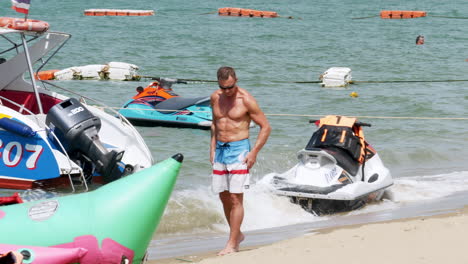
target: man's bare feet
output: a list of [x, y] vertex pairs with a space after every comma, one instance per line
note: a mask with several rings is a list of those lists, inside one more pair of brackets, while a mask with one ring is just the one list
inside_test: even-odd
[[236, 245], [233, 248], [232, 246], [228, 244], [224, 249], [217, 254], [219, 256], [221, 256], [237, 252], [239, 252], [239, 246], [241, 242], [245, 239], [245, 237], [243, 233], [241, 233], [238, 240]]
[[227, 247], [225, 248], [216, 255], [221, 256], [222, 256], [233, 253], [237, 252], [240, 250], [231, 247]]
[[239, 250], [239, 246], [241, 242], [242, 244], [242, 242], [245, 238], [244, 234], [242, 233], [240, 233], [240, 234], [236, 248], [238, 252]]

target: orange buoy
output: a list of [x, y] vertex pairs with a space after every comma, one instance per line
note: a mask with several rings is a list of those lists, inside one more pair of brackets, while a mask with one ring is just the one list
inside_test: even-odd
[[38, 32], [44, 32], [48, 30], [50, 25], [46, 22], [38, 20], [27, 19], [27, 20], [21, 18], [1, 17], [0, 18], [0, 27], [4, 27], [12, 29], [19, 30]]
[[155, 14], [154, 10], [130, 10], [110, 9], [89, 9], [84, 11], [84, 15], [89, 16], [151, 16]]
[[427, 12], [423, 11], [416, 11], [396, 10], [382, 10], [380, 13], [380, 17], [383, 19], [407, 19], [412, 18], [425, 17]]
[[48, 70], [44, 71], [41, 71], [36, 74], [35, 75], [35, 79], [40, 80], [51, 80], [55, 79], [55, 77], [54, 73], [59, 71], [61, 70]]
[[227, 7], [223, 8], [219, 8], [217, 13], [221, 16], [232, 16], [253, 17], [270, 17], [268, 18], [278, 17], [278, 16], [277, 12], [269, 11], [264, 11], [249, 9]]

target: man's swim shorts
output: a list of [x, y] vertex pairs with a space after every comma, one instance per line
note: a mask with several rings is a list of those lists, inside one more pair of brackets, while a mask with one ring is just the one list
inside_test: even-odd
[[212, 188], [213, 192], [218, 193], [225, 191], [229, 191], [231, 193], [243, 193], [245, 189], [249, 188], [250, 177], [248, 168], [246, 163], [244, 163], [245, 156], [250, 152], [250, 144], [249, 139], [243, 139], [243, 140], [232, 142], [223, 142], [217, 141], [216, 146], [215, 157], [213, 166], [212, 183]]

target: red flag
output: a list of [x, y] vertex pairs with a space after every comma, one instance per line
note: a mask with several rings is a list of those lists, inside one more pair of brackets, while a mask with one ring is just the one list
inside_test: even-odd
[[13, 9], [17, 12], [25, 14], [29, 14], [30, 0], [12, 0], [12, 9]]

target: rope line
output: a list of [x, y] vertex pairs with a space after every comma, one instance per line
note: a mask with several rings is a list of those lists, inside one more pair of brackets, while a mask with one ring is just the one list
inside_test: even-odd
[[[380, 81], [376, 80], [376, 81], [371, 80], [367, 81], [354, 81], [352, 80], [348, 83], [352, 84], [367, 83], [408, 83], [425, 82], [423, 83], [432, 82], [467, 82], [468, 80], [468, 79], [456, 79], [454, 80], [388, 80]], [[177, 80], [185, 82], [194, 83], [216, 83], [219, 81], [215, 80], [195, 79], [180, 78], [177, 78]], [[322, 81], [321, 80], [313, 81], [277, 81], [273, 80], [270, 82], [277, 83], [294, 83], [301, 84], [318, 83], [322, 83]], [[149, 78], [155, 80], [156, 80], [162, 77], [146, 76], [138, 76], [141, 78]]]
[[468, 17], [455, 17], [445, 16], [431, 15], [427, 15], [431, 17], [444, 18], [459, 19], [468, 19]]
[[[373, 119], [393, 119], [416, 120], [468, 120], [468, 117], [426, 117], [404, 116], [366, 116], [362, 115], [362, 116], [356, 115], [358, 116], [350, 115], [344, 115], [347, 116], [351, 116], [356, 118]], [[323, 117], [328, 114], [312, 115], [314, 114], [298, 114], [276, 113], [265, 113], [266, 116], [289, 117]], [[174, 110], [168, 109], [144, 109], [132, 108], [110, 107], [106, 107], [118, 110], [123, 109], [131, 110], [148, 111], [171, 112], [189, 111], [189, 110], [184, 110], [178, 109]], [[190, 111], [194, 113], [211, 113], [211, 111]]]
[[461, 79], [458, 79], [454, 80], [396, 80], [378, 81], [350, 81], [350, 84], [367, 83], [405, 83], [424, 82], [464, 82], [468, 81], [468, 80]]
[[362, 19], [373, 18], [381, 16], [379, 15], [372, 15], [374, 16], [360, 17], [356, 17], [351, 19]]
[[[456, 17], [448, 16], [432, 15], [427, 15], [427, 17], [445, 18], [456, 19], [468, 19], [468, 17]], [[371, 16], [363, 17], [359, 17], [351, 18], [352, 19], [365, 19], [378, 17], [381, 15], [375, 15]]]
[[[347, 116], [351, 116], [357, 118], [378, 119], [403, 119], [424, 120], [468, 120], [468, 117], [414, 117], [406, 116], [408, 117], [388, 116], [363, 116], [345, 115]], [[327, 114], [319, 115], [297, 114], [266, 114], [264, 115], [271, 116], [282, 116], [303, 117], [323, 117]]]
[[[414, 83], [421, 82], [425, 83], [430, 82], [467, 82], [468, 80], [468, 79], [456, 79], [454, 80], [394, 80], [374, 81], [350, 81], [349, 84], [371, 83]], [[322, 81], [295, 81], [291, 83], [295, 83], [300, 84], [319, 83], [322, 83]], [[289, 83], [291, 82], [283, 81], [274, 81], [273, 82], [285, 83]]]

